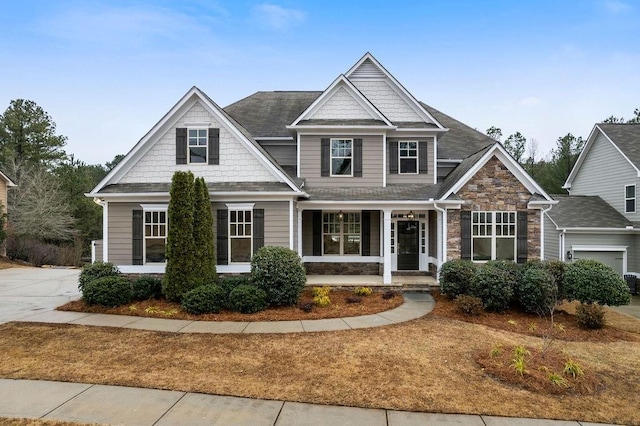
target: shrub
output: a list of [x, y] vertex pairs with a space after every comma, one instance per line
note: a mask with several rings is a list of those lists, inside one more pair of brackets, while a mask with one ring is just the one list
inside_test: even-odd
[[362, 301], [362, 297], [360, 296], [349, 296], [345, 298], [345, 301], [349, 304], [354, 304], [361, 303]]
[[367, 287], [358, 287], [354, 289], [354, 294], [358, 296], [362, 296], [365, 297], [371, 295], [373, 291], [372, 290], [371, 288]]
[[564, 290], [568, 300], [577, 300], [585, 304], [598, 303], [602, 305], [618, 306], [630, 303], [631, 298], [628, 286], [621, 276], [614, 270], [610, 267], [600, 262], [593, 260], [581, 259], [566, 265], [564, 276]]
[[146, 300], [154, 298], [159, 298], [162, 294], [162, 282], [160, 279], [150, 276], [141, 276], [136, 279], [131, 283], [132, 289], [132, 300]]
[[297, 302], [304, 288], [306, 281], [306, 276], [304, 267], [300, 258], [296, 252], [287, 248], [272, 246], [264, 246], [257, 251], [252, 258], [251, 263], [251, 277], [253, 284], [262, 289], [266, 292], [268, 303], [272, 305], [281, 305], [294, 306]]
[[471, 283], [470, 293], [474, 296], [479, 297], [487, 310], [500, 312], [508, 308], [514, 292], [514, 276], [502, 265], [493, 262], [489, 262], [477, 268], [476, 273]]
[[232, 310], [247, 314], [258, 312], [266, 309], [268, 305], [266, 292], [259, 288], [253, 285], [241, 285], [232, 290], [229, 296], [229, 305]]
[[317, 296], [313, 297], [313, 302], [316, 306], [323, 307], [330, 305], [331, 303], [329, 296]]
[[399, 295], [399, 292], [396, 290], [387, 290], [382, 294], [382, 298], [386, 300], [393, 298]]
[[523, 268], [523, 272], [520, 276], [515, 285], [515, 295], [518, 303], [525, 312], [534, 313], [541, 315], [549, 313], [554, 307], [557, 300], [557, 288], [552, 275], [546, 268], [544, 263], [540, 263]]
[[463, 294], [469, 294], [470, 285], [476, 270], [476, 265], [468, 260], [457, 259], [446, 262], [442, 265], [440, 272], [440, 285], [441, 293], [453, 299], [457, 296]]
[[236, 288], [242, 285], [251, 285], [251, 279], [247, 276], [228, 276], [217, 281], [217, 285], [224, 291], [225, 297], [225, 307], [231, 309], [229, 305], [229, 296], [232, 291]]
[[483, 303], [481, 299], [477, 297], [468, 295], [460, 295], [455, 298], [456, 305], [459, 311], [467, 315], [473, 316], [477, 316], [481, 314], [484, 308]]
[[83, 298], [89, 305], [102, 305], [108, 307], [115, 307], [123, 305], [131, 301], [131, 285], [129, 281], [122, 277], [116, 276], [106, 276], [97, 278], [85, 283], [82, 290]]
[[606, 315], [603, 307], [595, 303], [582, 303], [576, 307], [576, 314], [578, 325], [583, 328], [590, 329], [599, 329], [603, 327], [605, 323], [604, 316]]
[[315, 297], [329, 296], [331, 289], [330, 287], [314, 287], [312, 290], [312, 296]]
[[[485, 264], [500, 270], [504, 271], [507, 275], [508, 278], [514, 285], [518, 278], [522, 266], [512, 261], [494, 260], [495, 261], [490, 261]], [[534, 263], [537, 261], [533, 261]]]
[[85, 265], [82, 270], [79, 276], [79, 281], [78, 288], [82, 293], [86, 284], [98, 278], [118, 276], [120, 273], [119, 269], [114, 264], [107, 262], [97, 262]]
[[194, 214], [193, 231], [194, 241], [193, 266], [196, 281], [201, 285], [211, 284], [216, 281], [216, 265], [217, 261], [214, 243], [213, 222], [211, 203], [208, 190], [205, 182], [203, 178], [196, 178], [194, 184]]
[[306, 313], [310, 313], [313, 309], [314, 305], [313, 302], [306, 302], [299, 304], [299, 309]]
[[225, 295], [223, 290], [216, 285], [204, 285], [191, 290], [183, 295], [181, 305], [188, 313], [199, 315], [209, 313], [219, 313], [224, 306], [225, 302]]
[[565, 262], [558, 260], [547, 260], [549, 261], [544, 261], [544, 265], [548, 272], [553, 276], [555, 285], [556, 285], [558, 294], [557, 295], [557, 300], [562, 300], [566, 298], [564, 287], [564, 276], [566, 264]]

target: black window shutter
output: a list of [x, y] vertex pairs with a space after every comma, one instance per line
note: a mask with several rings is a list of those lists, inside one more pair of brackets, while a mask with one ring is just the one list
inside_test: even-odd
[[176, 128], [176, 164], [187, 164], [187, 128]]
[[312, 212], [312, 221], [313, 243], [313, 256], [322, 256], [322, 211], [317, 210]]
[[228, 248], [228, 210], [224, 209], [217, 209], [217, 261], [218, 265], [225, 265], [229, 263]]
[[466, 260], [471, 260], [471, 211], [460, 211], [461, 231], [461, 244], [460, 248], [461, 252], [461, 259]]
[[132, 231], [132, 265], [143, 265], [143, 239], [143, 210], [133, 210]]
[[362, 139], [354, 139], [353, 160], [353, 177], [362, 177]]
[[208, 128], [208, 165], [219, 165], [219, 128]]
[[388, 145], [388, 152], [389, 174], [398, 174], [398, 141], [391, 141]]
[[264, 209], [253, 209], [253, 253], [256, 253], [258, 249], [264, 246]]
[[321, 176], [330, 176], [330, 138], [321, 138]]
[[428, 174], [428, 158], [427, 149], [428, 145], [427, 142], [418, 142], [418, 154], [419, 170], [419, 174]]
[[518, 211], [517, 214], [517, 263], [526, 263], [528, 256], [528, 247], [527, 243], [528, 235], [528, 211]]
[[370, 233], [371, 211], [362, 211], [361, 216], [362, 220], [361, 221], [361, 233], [362, 251], [361, 249], [362, 256], [371, 256], [370, 248], [371, 232]]

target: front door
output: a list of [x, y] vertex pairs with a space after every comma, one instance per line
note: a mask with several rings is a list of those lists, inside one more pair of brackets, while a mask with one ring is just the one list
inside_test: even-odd
[[419, 270], [419, 221], [397, 221], [397, 232], [398, 236], [397, 241], [397, 270]]

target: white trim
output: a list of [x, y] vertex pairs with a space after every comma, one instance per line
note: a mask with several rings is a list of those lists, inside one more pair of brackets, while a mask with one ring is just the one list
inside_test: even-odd
[[[624, 213], [627, 214], [632, 214], [636, 213], [637, 207], [636, 205], [637, 201], [637, 191], [636, 184], [630, 184], [628, 185], [624, 185]], [[627, 201], [628, 201], [633, 199], [634, 203], [634, 207], [633, 211], [627, 211]], [[629, 187], [633, 187], [634, 191], [634, 196], [629, 198], [627, 196], [627, 188]]]
[[7, 187], [15, 187], [18, 186], [1, 171], [0, 172], [0, 177], [1, 177], [6, 181], [7, 185]]
[[91, 243], [91, 263], [95, 263], [96, 261], [96, 240], [92, 240]]
[[384, 236], [383, 275], [383, 284], [392, 284], [391, 263], [391, 243], [390, 234], [391, 236], [392, 209], [388, 208], [383, 209], [383, 232]]
[[253, 210], [255, 205], [255, 203], [226, 203], [225, 205], [229, 211], [242, 211]]
[[167, 211], [168, 209], [168, 204], [164, 203], [166, 204], [140, 204], [140, 208], [141, 206], [144, 211]]
[[289, 246], [290, 250], [294, 250], [294, 209], [293, 200], [289, 200]]
[[218, 273], [247, 273], [251, 272], [251, 267], [249, 263], [239, 264], [217, 265], [216, 269]]
[[199, 129], [207, 128], [207, 131], [210, 126], [211, 128], [211, 123], [210, 121], [204, 122], [205, 121], [201, 122], [185, 122], [184, 124], [186, 128]]
[[438, 161], [437, 157], [438, 147], [438, 139], [437, 135], [434, 135], [434, 144], [433, 165], [433, 171], [434, 178], [433, 183], [437, 185], [438, 173]]
[[[354, 171], [354, 166], [355, 160], [354, 155], [355, 147], [354, 138], [338, 138], [330, 138], [330, 147], [329, 145], [330, 154], [329, 158], [330, 164], [330, 177], [353, 177]], [[333, 151], [333, 141], [341, 142], [340, 141], [346, 142], [350, 142], [350, 150], [351, 154], [350, 157], [341, 156], [337, 156], [334, 158], [340, 159], [340, 158], [344, 159], [349, 158], [351, 161], [350, 170], [350, 174], [333, 174], [333, 158], [334, 160]]]
[[[266, 192], [253, 191], [249, 192], [231, 191], [209, 191], [209, 195], [218, 198], [228, 198], [249, 199], [257, 201], [285, 201], [297, 197], [303, 197], [308, 198], [308, 194], [302, 191], [292, 192]], [[138, 202], [140, 198], [155, 199], [167, 199], [171, 196], [169, 192], [156, 192], [152, 193], [118, 193], [84, 194], [90, 197], [95, 195], [101, 199], [112, 199], [112, 201], [116, 201], [120, 199], [124, 199], [130, 202], [129, 198], [135, 198]]]
[[108, 201], [102, 201], [103, 213], [103, 250], [102, 261], [107, 263], [109, 258], [108, 254], [109, 242], [109, 231], [108, 220], [109, 216]]
[[266, 141], [294, 141], [294, 138], [290, 136], [272, 137], [253, 136], [254, 140], [259, 141], [257, 140]]
[[361, 134], [368, 134], [375, 132], [374, 134], [378, 134], [380, 130], [395, 130], [398, 126], [374, 125], [294, 125], [287, 125], [286, 128], [292, 130], [301, 131], [306, 134], [312, 134], [316, 135], [327, 134], [334, 134], [338, 131], [348, 132], [351, 135], [358, 135], [354, 131], [358, 130], [363, 132], [370, 129], [372, 132], [366, 132]]
[[119, 270], [123, 273], [128, 274], [128, 273], [147, 274], [154, 274], [152, 273], [160, 274], [165, 273], [166, 264], [158, 264], [136, 265], [117, 265]]
[[303, 252], [302, 243], [303, 224], [302, 222], [303, 216], [303, 212], [304, 210], [297, 209], [297, 220], [298, 224], [297, 241], [297, 251], [299, 256], [302, 256], [302, 250]]
[[[189, 125], [185, 124], [185, 128], [187, 129], [187, 165], [200, 167], [210, 165], [208, 164], [209, 152], [209, 128], [201, 126], [193, 126], [189, 127]], [[190, 130], [198, 131], [200, 130], [204, 130], [206, 134], [205, 135], [204, 139], [205, 145], [196, 144], [198, 145], [190, 145], [190, 141], [191, 137], [189, 135]], [[193, 147], [198, 148], [204, 147], [205, 149], [204, 161], [198, 162], [191, 162], [191, 153], [190, 149]], [[201, 138], [198, 132], [198, 133], [195, 137], [197, 143]]]
[[383, 163], [382, 168], [383, 184], [382, 186], [386, 188], [387, 184], [387, 137], [386, 133], [382, 133], [382, 154], [383, 158], [382, 161]]
[[374, 263], [379, 263], [383, 259], [379, 256], [370, 256], [348, 255], [341, 256], [339, 255], [326, 255], [322, 256], [302, 256], [303, 262], [308, 263]]

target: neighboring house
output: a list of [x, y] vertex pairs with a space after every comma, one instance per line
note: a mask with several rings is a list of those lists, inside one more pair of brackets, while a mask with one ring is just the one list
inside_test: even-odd
[[[16, 184], [0, 169], [0, 206], [2, 206], [1, 214], [7, 214], [8, 204], [8, 188], [16, 186]], [[6, 248], [4, 244], [0, 244], [0, 256], [6, 256]]]
[[252, 254], [263, 245], [286, 246], [300, 253], [309, 274], [379, 274], [387, 284], [395, 273], [433, 274], [445, 260], [461, 258], [482, 262], [492, 259], [510, 259], [521, 262], [543, 256], [541, 211], [556, 203], [531, 178], [498, 142], [417, 100], [369, 53], [321, 92], [258, 92], [222, 109], [195, 86], [132, 148], [125, 158], [88, 195], [97, 199], [104, 208], [102, 259], [116, 263], [122, 271], [133, 273], [164, 272], [170, 178], [176, 170], [189, 170], [207, 180], [214, 212], [219, 273], [248, 273]]
[[640, 186], [640, 124], [614, 124], [602, 123], [595, 125], [578, 159], [565, 184], [570, 196], [557, 196], [559, 204], [545, 214], [545, 252], [547, 258], [559, 259], [567, 261], [584, 258], [596, 259], [608, 264], [622, 274], [629, 272], [640, 272], [639, 236], [640, 232], [640, 206], [637, 202], [637, 191]]

